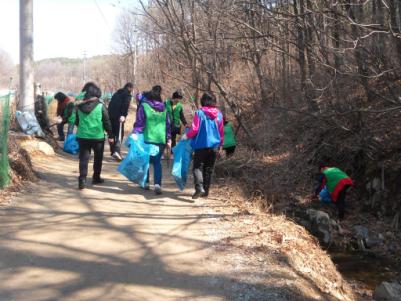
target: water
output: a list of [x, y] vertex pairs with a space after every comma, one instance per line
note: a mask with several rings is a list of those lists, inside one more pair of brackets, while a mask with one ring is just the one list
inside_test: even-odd
[[345, 278], [349, 280], [361, 282], [366, 285], [368, 289], [374, 290], [382, 281], [392, 281], [401, 279], [401, 258], [396, 258], [375, 256], [371, 254], [359, 253], [333, 253], [331, 256], [334, 263], [336, 264], [339, 271]]

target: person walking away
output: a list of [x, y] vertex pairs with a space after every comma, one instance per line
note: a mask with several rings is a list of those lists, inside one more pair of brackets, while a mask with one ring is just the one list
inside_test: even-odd
[[85, 94], [83, 101], [77, 105], [73, 117], [74, 121], [78, 128], [77, 131], [77, 139], [80, 145], [79, 158], [79, 189], [84, 189], [86, 186], [86, 180], [88, 172], [88, 167], [91, 151], [94, 150], [94, 158], [92, 182], [93, 185], [100, 184], [104, 182], [101, 176], [105, 137], [105, 131], [107, 132], [109, 141], [111, 144], [114, 140], [110, 121], [106, 107], [99, 101], [101, 94], [100, 88], [95, 84], [91, 82], [85, 85], [83, 91]]
[[236, 147], [236, 141], [233, 127], [231, 123], [224, 118], [224, 143], [223, 148], [226, 154], [227, 159], [228, 158], [234, 155]]
[[217, 102], [215, 97], [210, 91], [203, 94], [201, 101], [202, 108], [196, 111], [191, 128], [187, 133], [183, 135], [181, 139], [192, 139], [192, 146], [194, 150], [193, 172], [195, 185], [195, 192], [192, 197], [194, 199], [201, 197], [208, 197], [215, 163], [219, 152], [224, 144], [224, 126], [223, 115], [216, 107]]
[[181, 135], [181, 123], [185, 126], [187, 126], [187, 122], [186, 119], [184, 115], [182, 103], [180, 102], [183, 98], [183, 94], [179, 91], [175, 91], [172, 95], [172, 99], [167, 99], [165, 103], [166, 104], [166, 108], [169, 115], [171, 125], [172, 147], [176, 147], [176, 143], [177, 135]]
[[[63, 93], [61, 92], [57, 92], [54, 97], [57, 101], [57, 108], [56, 112], [58, 121], [57, 120], [58, 141], [65, 141], [64, 126], [68, 121], [69, 116], [71, 115], [74, 107], [74, 102], [67, 96]], [[69, 130], [70, 132], [70, 127]]]
[[345, 213], [345, 202], [347, 191], [350, 187], [354, 185], [352, 179], [344, 172], [340, 169], [335, 167], [329, 167], [322, 163], [319, 167], [320, 174], [318, 179], [319, 183], [315, 191], [315, 196], [318, 197], [321, 192], [326, 188], [330, 195], [332, 202], [337, 205], [338, 211], [338, 216], [341, 221], [344, 217]]
[[[144, 93], [137, 112], [137, 118], [135, 122], [132, 137], [135, 140], [139, 139], [136, 134], [143, 133], [145, 143], [157, 145], [159, 148], [159, 153], [155, 156], [150, 156], [150, 162], [153, 166], [154, 170], [154, 190], [157, 195], [162, 194], [162, 165], [161, 161], [162, 155], [166, 147], [171, 148], [171, 135], [170, 120], [165, 105], [162, 100], [161, 95], [162, 88], [158, 85], [153, 87], [151, 91]], [[148, 172], [145, 189], [149, 189], [149, 170]]]
[[[118, 90], [111, 98], [108, 108], [108, 111], [111, 123], [113, 134], [113, 138], [114, 140], [112, 144], [110, 144], [111, 153], [112, 157], [118, 161], [122, 161], [121, 150], [121, 143], [123, 139], [124, 135], [124, 125], [128, 112], [130, 104], [132, 97], [132, 92], [134, 88], [133, 84], [129, 82], [123, 88]], [[121, 132], [121, 137], [119, 136]]]

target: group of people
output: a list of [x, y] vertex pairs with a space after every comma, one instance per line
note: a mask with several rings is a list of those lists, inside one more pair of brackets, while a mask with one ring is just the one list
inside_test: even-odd
[[[234, 130], [231, 124], [224, 118], [222, 113], [217, 107], [216, 97], [210, 92], [205, 92], [200, 99], [201, 108], [196, 111], [191, 126], [187, 123], [181, 101], [184, 97], [180, 91], [174, 92], [170, 98], [163, 102], [161, 86], [157, 85], [149, 91], [135, 94], [135, 98], [137, 105], [136, 119], [132, 131], [132, 139], [137, 140], [139, 134], [143, 134], [145, 143], [156, 145], [160, 151], [155, 155], [149, 157], [154, 169], [154, 190], [156, 194], [162, 194], [162, 157], [165, 151], [169, 154], [177, 142], [177, 137], [181, 135], [182, 140], [190, 139], [193, 150], [193, 171], [195, 190], [192, 198], [207, 197], [209, 193], [214, 166], [219, 153], [224, 149], [227, 157], [233, 155], [236, 145]], [[85, 189], [91, 151], [95, 152], [94, 157], [92, 184], [100, 184], [104, 182], [101, 176], [105, 139], [106, 132], [110, 145], [111, 155], [118, 161], [122, 161], [121, 150], [121, 142], [124, 137], [124, 128], [134, 89], [133, 83], [128, 83], [113, 95], [108, 107], [101, 101], [101, 90], [96, 84], [89, 82], [83, 88], [78, 100], [74, 102], [64, 94], [60, 92], [54, 95], [58, 102], [57, 113], [59, 117], [58, 131], [60, 140], [64, 141], [64, 125], [68, 122], [68, 133], [72, 133], [73, 127], [78, 126], [76, 135], [80, 146], [79, 155], [79, 189]], [[322, 164], [319, 168], [320, 174], [318, 184], [314, 192], [314, 196], [319, 198], [323, 203], [335, 203], [338, 209], [338, 217], [343, 220], [345, 212], [345, 202], [347, 191], [353, 184], [352, 179], [344, 172], [338, 168]], [[144, 189], [150, 189], [148, 172]], [[184, 133], [180, 133], [183, 125], [186, 129]]]
[[[161, 86], [156, 85], [149, 91], [135, 94], [135, 99], [137, 103], [136, 119], [132, 131], [132, 139], [137, 140], [139, 134], [143, 134], [145, 143], [156, 145], [160, 151], [154, 156], [150, 156], [150, 161], [154, 169], [154, 190], [156, 194], [162, 194], [162, 157], [165, 151], [170, 154], [172, 147], [176, 146], [178, 135], [183, 140], [192, 139], [193, 157], [193, 171], [195, 187], [194, 199], [208, 196], [215, 163], [219, 153], [225, 148], [227, 156], [231, 156], [234, 152], [236, 142], [233, 128], [231, 124], [224, 120], [222, 112], [217, 108], [216, 98], [212, 92], [205, 92], [200, 99], [201, 108], [196, 111], [191, 126], [187, 123], [181, 101], [184, 97], [180, 91], [175, 91], [169, 99], [163, 102]], [[114, 94], [107, 108], [101, 99], [101, 90], [95, 83], [89, 82], [82, 88], [81, 99], [74, 101], [60, 91], [55, 96], [58, 102], [57, 108], [59, 141], [65, 141], [64, 126], [68, 123], [68, 134], [72, 133], [75, 125], [77, 129], [76, 136], [80, 146], [79, 155], [79, 172], [78, 185], [79, 189], [84, 189], [87, 184], [88, 167], [91, 151], [95, 152], [94, 157], [92, 184], [100, 184], [104, 182], [101, 176], [104, 148], [106, 137], [109, 143], [112, 157], [118, 161], [122, 161], [121, 148], [121, 142], [124, 137], [124, 128], [134, 90], [133, 83], [128, 83]], [[150, 189], [148, 173], [145, 189]], [[182, 135], [182, 125], [187, 129]], [[228, 143], [224, 144], [225, 136]]]

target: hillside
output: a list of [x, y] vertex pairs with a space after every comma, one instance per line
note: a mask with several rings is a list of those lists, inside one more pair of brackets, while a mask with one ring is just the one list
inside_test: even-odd
[[[35, 77], [37, 82], [41, 83], [44, 90], [60, 90], [68, 92], [71, 91], [78, 91], [81, 89], [84, 82], [84, 60], [79, 58], [51, 58], [42, 60], [36, 62], [35, 67]], [[112, 55], [104, 55], [88, 58], [85, 63], [86, 80], [93, 80], [99, 83], [103, 89], [114, 89], [113, 83], [108, 75], [108, 70], [111, 70], [116, 57]]]
[[[52, 91], [61, 90], [67, 92], [75, 92], [80, 90], [84, 82], [84, 60], [81, 58], [71, 58], [59, 57], [40, 60], [35, 62], [35, 82], [40, 83], [44, 91]], [[87, 58], [86, 63], [86, 81], [96, 81], [101, 87], [104, 90], [112, 91], [121, 86], [125, 80], [124, 76], [121, 76], [120, 59], [119, 55], [101, 55]], [[11, 62], [1, 61], [0, 66], [0, 70], [5, 70], [0, 73], [0, 89], [8, 89], [11, 76], [13, 78], [12, 85], [15, 89], [19, 84], [18, 73], [18, 65], [13, 66]]]

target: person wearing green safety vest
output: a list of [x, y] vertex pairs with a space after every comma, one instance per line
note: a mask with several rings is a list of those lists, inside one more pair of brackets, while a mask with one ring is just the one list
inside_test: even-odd
[[[150, 156], [150, 161], [154, 168], [154, 190], [157, 195], [162, 194], [162, 168], [161, 159], [164, 152], [165, 148], [171, 149], [171, 132], [170, 119], [163, 101], [162, 102], [161, 94], [162, 88], [158, 85], [153, 87], [151, 91], [143, 93], [142, 101], [141, 99], [136, 116], [132, 137], [136, 141], [138, 138], [137, 134], [143, 133], [145, 143], [157, 145], [159, 148], [159, 153], [155, 156]], [[145, 189], [149, 189], [149, 171], [146, 181]]]
[[354, 185], [352, 180], [345, 172], [338, 168], [334, 167], [330, 167], [325, 164], [320, 164], [319, 168], [320, 174], [318, 180], [318, 184], [315, 190], [315, 196], [320, 198], [321, 201], [325, 203], [329, 203], [333, 202], [337, 206], [338, 210], [338, 216], [341, 221], [344, 217], [345, 213], [345, 201], [347, 192], [350, 187]]
[[226, 154], [227, 159], [233, 155], [234, 155], [236, 147], [236, 141], [233, 127], [231, 123], [224, 118], [224, 141], [223, 148]]
[[181, 135], [181, 123], [185, 126], [187, 126], [187, 122], [185, 116], [184, 117], [183, 106], [181, 102], [179, 101], [183, 99], [183, 96], [181, 92], [177, 90], [172, 94], [172, 98], [171, 99], [167, 99], [165, 103], [166, 108], [169, 115], [171, 127], [172, 145], [173, 148], [176, 144], [177, 135]]
[[110, 121], [106, 106], [99, 101], [102, 94], [100, 88], [95, 84], [90, 82], [84, 85], [82, 90], [85, 94], [84, 99], [77, 104], [69, 120], [70, 125], [72, 123], [77, 126], [77, 138], [80, 147], [79, 154], [79, 170], [80, 174], [78, 180], [78, 188], [83, 190], [86, 186], [86, 180], [88, 172], [88, 167], [91, 151], [93, 148], [94, 154], [94, 158], [92, 184], [94, 185], [103, 183], [104, 181], [101, 177], [102, 164], [105, 140], [105, 132], [107, 132], [109, 142], [113, 142], [113, 135]]

